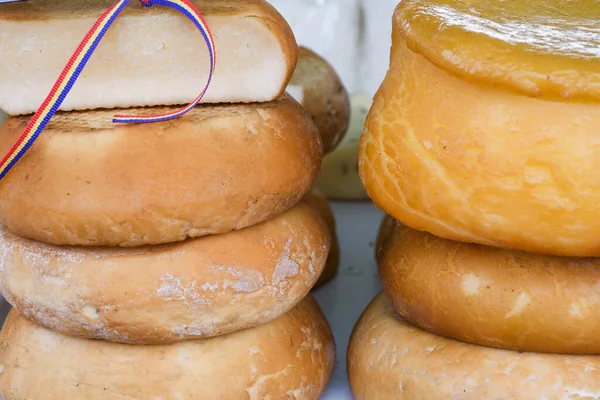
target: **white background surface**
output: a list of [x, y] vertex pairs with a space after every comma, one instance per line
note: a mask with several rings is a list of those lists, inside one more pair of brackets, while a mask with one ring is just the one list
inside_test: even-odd
[[[333, 330], [337, 347], [337, 359], [334, 373], [329, 385], [321, 399], [326, 400], [349, 400], [353, 399], [348, 382], [346, 371], [346, 354], [349, 338], [352, 330], [359, 317], [368, 304], [381, 289], [374, 257], [374, 244], [376, 236], [383, 215], [373, 204], [366, 203], [332, 203], [336, 218], [337, 228], [341, 249], [341, 259], [340, 270], [334, 279], [312, 293], [321, 306]], [[0, 296], [0, 325], [3, 323], [9, 308]]]
[[333, 330], [337, 347], [337, 357], [335, 370], [331, 381], [322, 399], [327, 400], [340, 400], [353, 399], [348, 382], [346, 371], [346, 353], [350, 335], [355, 324], [370, 301], [382, 290], [375, 261], [375, 253], [374, 244], [383, 213], [370, 203], [332, 203], [336, 217], [337, 231], [340, 240], [341, 252], [340, 270], [334, 279], [312, 293], [321, 306]]

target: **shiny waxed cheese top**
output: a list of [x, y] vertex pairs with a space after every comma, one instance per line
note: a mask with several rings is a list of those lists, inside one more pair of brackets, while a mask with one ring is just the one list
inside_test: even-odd
[[405, 0], [397, 7], [394, 19], [394, 40], [405, 39], [410, 49], [424, 56], [436, 65], [462, 78], [513, 90], [529, 96], [561, 100], [584, 101], [600, 101], [600, 0]]

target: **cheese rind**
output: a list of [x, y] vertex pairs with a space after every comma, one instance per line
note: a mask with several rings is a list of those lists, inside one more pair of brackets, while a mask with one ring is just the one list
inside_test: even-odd
[[0, 256], [2, 260], [0, 271], [0, 292], [15, 309], [29, 319], [52, 330], [71, 336], [133, 344], [163, 344], [223, 335], [272, 321], [291, 309], [306, 296], [323, 271], [330, 245], [328, 226], [314, 207], [303, 200], [290, 210], [263, 223], [242, 230], [161, 246], [148, 246], [126, 249], [110, 247], [75, 247], [53, 246], [19, 237], [0, 227]]
[[421, 55], [410, 50], [401, 31], [395, 28], [391, 68], [373, 103], [361, 139], [359, 167], [362, 180], [369, 195], [382, 210], [410, 227], [452, 240], [477, 243], [544, 254], [579, 257], [600, 256], [600, 206], [598, 202], [600, 182], [597, 178], [600, 167], [598, 128], [600, 124], [600, 108], [597, 104], [537, 99], [458, 77], [440, 68]]
[[461, 400], [481, 399], [494, 400], [585, 399], [600, 399], [600, 356], [591, 356], [526, 353], [475, 346], [433, 335], [411, 325], [399, 317], [382, 293], [374, 299], [362, 315], [353, 332], [350, 342], [347, 359], [348, 376], [355, 400], [412, 400], [416, 399]]
[[[210, 66], [208, 52], [203, 37], [194, 24], [183, 15], [169, 8], [156, 6], [148, 9], [131, 4], [122, 13], [107, 32], [60, 109], [65, 110], [184, 104], [191, 102], [201, 91], [206, 83]], [[197, 0], [193, 2], [204, 15], [214, 37], [217, 54], [217, 64], [214, 77], [202, 103], [263, 102], [278, 98], [284, 91], [296, 65], [298, 50], [292, 31], [275, 9], [262, 0], [247, 0], [238, 2]], [[75, 49], [99, 16], [112, 3], [104, 0], [99, 2], [67, 0], [58, 1], [55, 8], [47, 7], [42, 0], [32, 0], [25, 3], [3, 5], [0, 23], [0, 107], [10, 115], [33, 113], [38, 109]]]
[[600, 98], [600, 10], [597, 0], [518, 0], [508, 3], [501, 1], [428, 0], [406, 0], [398, 6], [394, 19], [394, 26], [406, 39], [410, 50], [422, 55], [435, 65], [463, 79], [492, 87], [505, 89], [532, 97], [556, 100], [598, 102]]
[[[112, 124], [113, 110], [57, 113], [38, 140], [0, 183], [0, 223], [20, 236], [58, 245], [109, 246], [118, 245], [127, 247], [172, 242], [239, 229], [270, 219], [295, 205], [310, 188], [317, 174], [322, 158], [322, 143], [316, 127], [302, 107], [286, 95], [273, 102], [236, 105], [199, 106], [177, 120], [147, 124]], [[16, 141], [28, 122], [27, 116], [9, 118], [0, 129], [0, 153], [4, 155]], [[173, 109], [168, 107], [155, 107], [148, 112], [164, 113]]]
[[313, 187], [305, 196], [303, 200], [312, 205], [320, 214], [326, 223], [331, 235], [331, 244], [329, 253], [322, 273], [315, 285], [315, 288], [322, 286], [333, 278], [338, 272], [340, 261], [340, 247], [337, 234], [335, 217], [332, 209], [326, 197], [317, 189]]
[[547, 256], [447, 240], [394, 223], [379, 255], [379, 271], [386, 295], [399, 314], [409, 322], [435, 334], [482, 346], [541, 353], [595, 355], [600, 354], [600, 320], [596, 317], [600, 312], [600, 297], [597, 293], [600, 282], [600, 259]]
[[324, 157], [321, 168], [315, 182], [315, 186], [330, 199], [341, 200], [367, 200], [368, 198], [359, 176], [358, 169], [359, 141], [365, 120], [371, 101], [369, 97], [361, 93], [352, 97], [351, 102], [351, 119], [348, 131], [339, 145], [330, 153]]
[[108, 400], [139, 399], [249, 399], [318, 399], [325, 388], [333, 370], [335, 358], [335, 343], [326, 319], [314, 300], [309, 296], [283, 316], [269, 323], [229, 335], [169, 345], [139, 346], [111, 343], [67, 337], [33, 324], [13, 311], [9, 314], [0, 335], [0, 397], [7, 400], [26, 399], [62, 400], [67, 399]]
[[288, 94], [292, 92], [294, 97], [310, 115], [321, 134], [325, 154], [330, 153], [340, 144], [347, 132], [350, 122], [350, 98], [337, 73], [327, 61], [310, 49], [301, 46], [299, 60], [287, 90]]

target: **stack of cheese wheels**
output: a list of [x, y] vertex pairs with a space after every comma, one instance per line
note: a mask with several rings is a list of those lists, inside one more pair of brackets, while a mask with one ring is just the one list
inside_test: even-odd
[[[298, 48], [287, 22], [265, 1], [194, 0], [214, 35], [219, 59], [214, 79], [201, 105], [175, 120], [141, 125], [115, 125], [110, 120], [126, 106], [133, 115], [168, 112], [196, 97], [206, 78], [208, 61], [202, 37], [187, 17], [167, 7], [145, 8], [132, 4], [119, 16], [58, 112], [32, 147], [0, 183], [0, 292], [13, 307], [0, 334], [0, 398], [9, 400], [108, 399], [318, 399], [332, 374], [336, 348], [327, 321], [308, 293], [323, 273], [331, 244], [331, 214], [319, 193], [310, 191], [323, 157], [323, 142], [309, 113], [285, 91], [297, 63]], [[6, 153], [22, 132], [77, 43], [112, 1], [32, 1], [2, 6], [0, 22], [4, 48], [0, 66], [0, 107], [11, 115], [0, 129], [0, 153]]]
[[390, 70], [375, 99], [361, 140], [360, 173], [369, 196], [387, 213], [378, 237], [377, 256], [384, 292], [371, 303], [356, 326], [349, 349], [348, 367], [352, 389], [357, 399], [600, 399], [600, 296], [600, 241], [599, 172], [600, 83], [600, 8], [596, 3], [579, 0], [570, 2], [550, 1], [477, 2], [454, 0], [406, 0], [396, 9]]

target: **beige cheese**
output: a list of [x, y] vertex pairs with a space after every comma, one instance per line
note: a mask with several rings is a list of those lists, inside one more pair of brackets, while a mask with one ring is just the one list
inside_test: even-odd
[[526, 353], [477, 346], [436, 336], [413, 326], [398, 317], [384, 295], [379, 295], [368, 307], [361, 317], [354, 330], [350, 342], [347, 359], [347, 366], [351, 388], [356, 400], [471, 400], [475, 399], [496, 400], [533, 400], [548, 399], [565, 400], [600, 399], [600, 357]]
[[363, 93], [352, 96], [351, 101], [351, 119], [348, 131], [339, 145], [329, 154], [324, 157], [323, 162], [316, 181], [314, 185], [330, 199], [339, 200], [367, 200], [368, 198], [359, 176], [358, 168], [359, 146], [360, 138], [364, 125], [368, 110], [371, 105], [371, 99]]
[[222, 335], [268, 322], [285, 313], [306, 296], [323, 271], [330, 246], [330, 233], [324, 220], [312, 206], [303, 201], [289, 211], [266, 222], [239, 231], [189, 240], [175, 244], [124, 249], [118, 248], [86, 248], [53, 246], [18, 237], [5, 229], [0, 229], [0, 292], [14, 308], [30, 319], [53, 330], [72, 336], [136, 344], [159, 344]]
[[317, 400], [324, 390], [331, 375], [335, 359], [335, 343], [326, 320], [315, 301], [309, 296], [288, 313], [270, 323], [229, 335], [169, 345], [145, 346], [119, 344], [67, 337], [33, 324], [13, 311], [9, 315], [0, 335], [0, 398], [7, 400], [62, 400], [69, 399], [102, 400], [146, 399], [191, 400], [220, 399], [290, 399]]
[[[109, 245], [132, 246], [166, 243], [239, 229], [265, 221], [291, 208], [309, 191], [321, 164], [322, 146], [320, 136], [310, 117], [297, 102], [285, 96], [273, 102], [236, 105], [201, 105], [177, 120], [151, 124], [131, 125], [116, 125], [111, 122], [112, 110], [58, 113], [31, 149], [0, 183], [0, 223], [18, 235], [57, 245], [77, 245], [96, 246]], [[28, 117], [10, 117], [0, 129], [0, 154], [8, 151], [28, 123]], [[172, 108], [153, 108], [152, 112], [166, 112]]]
[[[190, 102], [202, 91], [207, 79], [210, 65], [207, 48], [202, 35], [193, 23], [182, 14], [170, 8], [155, 6], [149, 9], [142, 7], [136, 1], [129, 4], [108, 31], [72, 90], [59, 109], [64, 110], [183, 104]], [[113, 4], [113, 0], [30, 0], [23, 3], [3, 5], [0, 18], [0, 107], [10, 115], [34, 113], [41, 104], [79, 43], [101, 14]], [[193, 2], [204, 16], [214, 36], [217, 55], [217, 66], [212, 84], [202, 101], [206, 103], [237, 102], [261, 102], [273, 100], [282, 95], [296, 64], [298, 51], [294, 36], [287, 23], [275, 9], [264, 0], [194, 0]]]
[[350, 98], [338, 75], [331, 65], [323, 58], [308, 48], [301, 47], [298, 62], [287, 91], [291, 95], [300, 103], [311, 116], [321, 135], [323, 142], [325, 154], [333, 152], [346, 135], [350, 122]]

